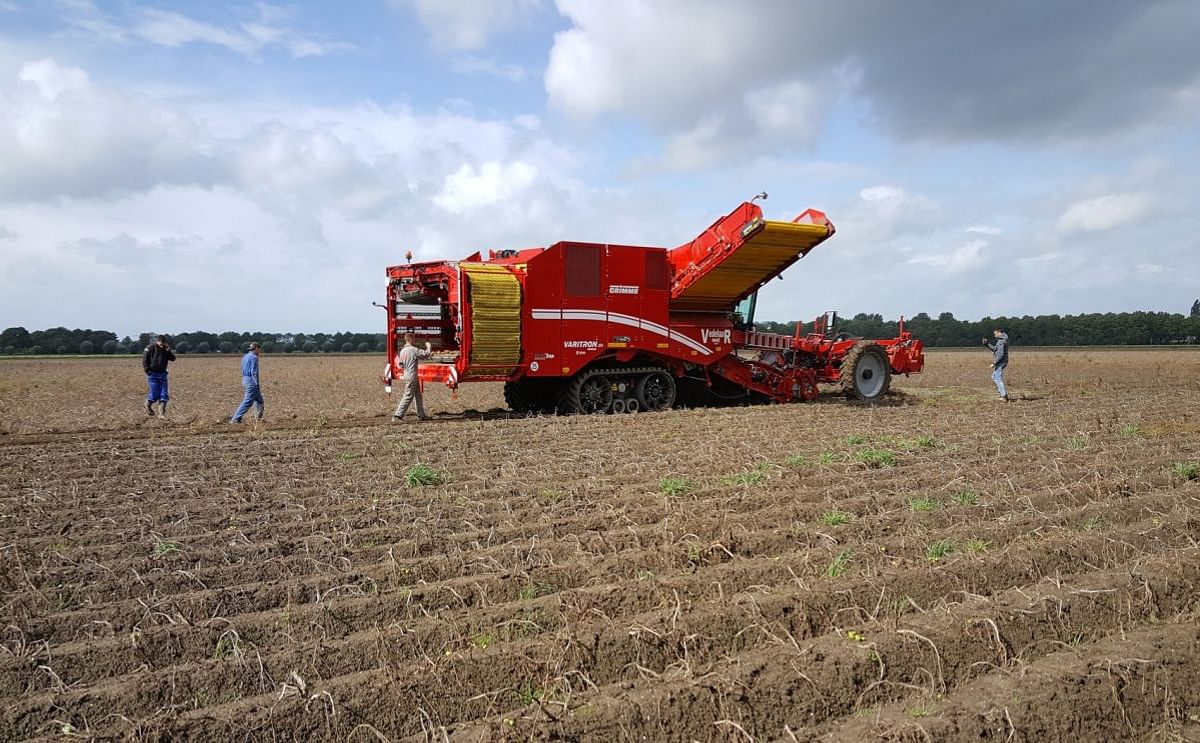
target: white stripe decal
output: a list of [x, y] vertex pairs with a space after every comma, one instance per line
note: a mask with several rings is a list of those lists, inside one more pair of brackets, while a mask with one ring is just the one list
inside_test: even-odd
[[605, 321], [646, 330], [653, 333], [677, 342], [705, 355], [711, 355], [712, 351], [704, 345], [685, 335], [645, 319], [622, 314], [595, 310], [575, 310], [531, 309], [531, 317], [536, 320], [566, 320]]

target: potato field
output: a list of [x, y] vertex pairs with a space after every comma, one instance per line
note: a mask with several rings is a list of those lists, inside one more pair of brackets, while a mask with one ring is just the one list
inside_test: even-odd
[[1030, 350], [1017, 347], [1007, 374], [1014, 402], [997, 401], [984, 351], [929, 352], [924, 374], [895, 380], [885, 403], [861, 406], [828, 393], [814, 403], [582, 417], [509, 417], [498, 384], [426, 389], [430, 422], [390, 421], [395, 402], [378, 383], [383, 357], [270, 356], [261, 361], [267, 416], [263, 423], [224, 424], [241, 398], [237, 357], [183, 356], [172, 367], [169, 418], [149, 418], [139, 358], [0, 360], [0, 740], [391, 741], [583, 740], [588, 741], [1200, 741], [1200, 352], [1188, 350]]

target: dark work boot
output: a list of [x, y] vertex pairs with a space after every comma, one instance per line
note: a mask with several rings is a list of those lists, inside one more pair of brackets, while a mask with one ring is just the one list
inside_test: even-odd
[[168, 402], [164, 400], [160, 402], [160, 410], [159, 417], [164, 419], [166, 418]]
[[154, 414], [153, 406], [153, 402], [147, 399], [146, 404], [146, 411], [148, 416], [153, 416]]

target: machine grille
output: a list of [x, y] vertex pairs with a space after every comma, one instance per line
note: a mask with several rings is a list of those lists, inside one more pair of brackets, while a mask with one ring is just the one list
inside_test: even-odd
[[520, 361], [521, 303], [521, 288], [518, 279], [504, 266], [464, 262], [459, 266], [469, 282], [472, 330], [469, 357], [471, 367], [489, 375], [509, 375]]

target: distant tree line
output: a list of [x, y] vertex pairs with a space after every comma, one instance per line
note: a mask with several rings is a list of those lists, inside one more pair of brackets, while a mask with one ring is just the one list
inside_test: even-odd
[[[931, 347], [975, 346], [997, 327], [1007, 331], [1014, 344], [1056, 346], [1085, 345], [1147, 345], [1200, 343], [1200, 298], [1193, 303], [1189, 315], [1160, 312], [1142, 312], [983, 318], [977, 321], [958, 320], [948, 311], [934, 319], [922, 312], [906, 320], [906, 328]], [[385, 333], [286, 334], [259, 332], [226, 332], [218, 334], [199, 331], [170, 335], [171, 345], [179, 354], [242, 353], [251, 341], [259, 341], [267, 353], [369, 353], [386, 351]], [[0, 352], [7, 354], [139, 354], [153, 341], [153, 333], [142, 333], [135, 339], [128, 336], [120, 338], [111, 331], [56, 328], [31, 332], [22, 327], [11, 327], [0, 333]], [[839, 318], [835, 330], [866, 338], [890, 338], [898, 333], [898, 320], [885, 320], [881, 315], [860, 313], [848, 318]], [[759, 321], [755, 324], [759, 331], [794, 334], [796, 322]]]
[[[196, 331], [168, 335], [172, 347], [180, 354], [228, 354], [244, 352], [250, 342], [259, 341], [267, 353], [364, 353], [386, 351], [386, 335], [381, 333], [296, 333], [238, 332], [211, 333]], [[28, 332], [24, 327], [11, 327], [0, 333], [0, 352], [7, 355], [76, 354], [141, 354], [154, 338], [154, 333], [145, 332], [134, 338], [127, 336], [120, 338], [113, 332], [100, 330], [56, 328]]]
[[[1003, 329], [1015, 345], [1035, 346], [1187, 344], [1200, 342], [1200, 300], [1196, 301], [1189, 315], [1160, 312], [1142, 312], [983, 318], [977, 321], [958, 320], [948, 311], [933, 318], [923, 312], [905, 320], [906, 329], [930, 347], [978, 346], [982, 338], [990, 338], [994, 329]], [[898, 334], [898, 319], [885, 320], [880, 314], [861, 314], [839, 319], [834, 332], [843, 331], [853, 336], [869, 338], [890, 338]], [[792, 334], [795, 330], [795, 323], [755, 322], [759, 331]], [[812, 327], [805, 322], [805, 332]]]

